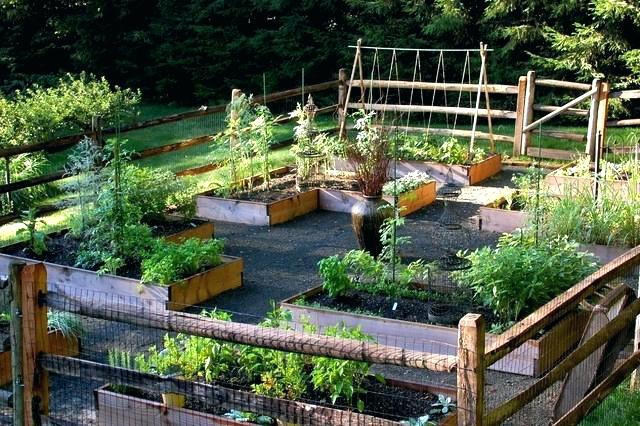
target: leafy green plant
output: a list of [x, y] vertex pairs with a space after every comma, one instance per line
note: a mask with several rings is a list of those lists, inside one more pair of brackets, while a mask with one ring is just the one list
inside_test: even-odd
[[[313, 363], [314, 367], [311, 373], [311, 379], [314, 389], [327, 392], [331, 396], [331, 401], [334, 405], [338, 398], [343, 397], [349, 405], [352, 405], [353, 397], [363, 392], [362, 383], [369, 372], [370, 364], [365, 362], [340, 360], [323, 357], [313, 357]], [[372, 337], [363, 333], [359, 327], [353, 328], [347, 328], [343, 323], [336, 326], [327, 327], [325, 334], [329, 336], [339, 337], [361, 341], [373, 341]], [[359, 411], [364, 411], [364, 401], [359, 398], [356, 404]]]
[[456, 403], [452, 402], [452, 398], [439, 394], [437, 402], [431, 404], [433, 410], [430, 410], [430, 414], [446, 414], [452, 411], [456, 408]]
[[[135, 360], [131, 352], [113, 349], [109, 349], [107, 355], [107, 362], [110, 366], [114, 367], [127, 369], [132, 370], [136, 370], [137, 368]], [[112, 384], [110, 386], [113, 391], [119, 393], [127, 393], [130, 388], [124, 385]]]
[[383, 187], [383, 194], [387, 195], [402, 194], [409, 192], [416, 189], [434, 179], [425, 172], [417, 171], [413, 171], [402, 177], [385, 183]]
[[159, 239], [152, 251], [142, 262], [142, 283], [151, 282], [164, 285], [168, 285], [200, 272], [207, 268], [213, 267], [222, 263], [221, 256], [224, 246], [223, 240], [217, 239], [203, 240], [196, 238], [190, 238], [181, 243], [174, 243]]
[[431, 421], [430, 422], [430, 417], [428, 414], [426, 415], [415, 418], [409, 418], [400, 422], [402, 425], [411, 426], [429, 426], [436, 425], [436, 423]]
[[21, 217], [21, 224], [25, 227], [18, 230], [16, 235], [20, 236], [27, 235], [27, 243], [30, 250], [39, 257], [47, 251], [46, 240], [46, 234], [43, 232], [37, 229], [38, 224], [45, 224], [44, 220], [37, 219], [37, 211], [34, 207], [22, 213]]
[[336, 255], [319, 260], [318, 264], [319, 270], [319, 274], [323, 280], [323, 289], [332, 297], [338, 297], [344, 295], [351, 286], [351, 281], [347, 273], [347, 265], [339, 256]]
[[592, 255], [578, 251], [577, 243], [571, 241], [564, 237], [556, 237], [536, 245], [534, 235], [523, 233], [519, 235], [504, 234], [500, 239], [496, 248], [484, 247], [469, 253], [462, 252], [472, 263], [472, 267], [467, 270], [456, 272], [453, 277], [462, 285], [473, 289], [476, 298], [492, 309], [502, 322], [517, 321], [596, 270], [596, 264]]
[[271, 425], [275, 423], [274, 419], [268, 416], [262, 415], [258, 415], [250, 412], [234, 410], [230, 410], [230, 411], [224, 414], [224, 416], [239, 422], [247, 422], [256, 423], [260, 425]]
[[49, 330], [61, 332], [65, 338], [82, 337], [86, 331], [84, 326], [80, 318], [72, 313], [68, 312], [53, 310], [49, 309], [47, 313], [48, 327]]
[[470, 153], [468, 148], [454, 137], [448, 137], [444, 138], [427, 134], [421, 138], [417, 138], [410, 136], [405, 136], [398, 138], [398, 149], [400, 157], [407, 160], [432, 161], [448, 164], [467, 164], [471, 162], [476, 162], [486, 158], [486, 152], [480, 148], [476, 148]]

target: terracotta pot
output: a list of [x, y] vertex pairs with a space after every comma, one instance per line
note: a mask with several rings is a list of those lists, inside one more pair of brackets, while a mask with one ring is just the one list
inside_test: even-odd
[[392, 209], [388, 208], [379, 208], [390, 204], [379, 196], [363, 196], [363, 199], [357, 202], [353, 207], [351, 211], [353, 229], [360, 248], [365, 250], [375, 257], [379, 255], [382, 249], [382, 245], [380, 241], [380, 229], [385, 219], [391, 217], [393, 213]]

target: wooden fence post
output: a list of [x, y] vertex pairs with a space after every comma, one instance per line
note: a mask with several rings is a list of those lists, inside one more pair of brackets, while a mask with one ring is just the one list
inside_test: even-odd
[[[635, 320], [635, 324], [634, 339], [633, 346], [634, 352], [640, 351], [640, 315], [638, 315]], [[631, 390], [640, 390], [640, 367], [632, 372], [631, 376], [630, 385]], [[639, 276], [637, 289], [640, 291], [640, 278]]]
[[527, 84], [527, 76], [520, 76], [518, 83], [518, 91], [516, 105], [516, 114], [513, 149], [512, 153], [513, 157], [519, 157], [522, 153], [522, 141], [523, 131], [522, 133], [524, 119], [525, 99]]
[[47, 292], [47, 276], [44, 264], [40, 263], [23, 266], [21, 275], [22, 287], [23, 347], [23, 371], [24, 393], [24, 405], [25, 411], [24, 426], [40, 425], [39, 416], [48, 414], [49, 402], [48, 392], [49, 388], [47, 371], [38, 367], [38, 355], [49, 351], [48, 342], [47, 306], [40, 302]]
[[345, 68], [340, 68], [338, 74], [338, 101], [337, 99], [339, 121], [341, 124], [345, 114], [346, 92], [347, 89], [346, 84], [346, 79], [347, 77]]
[[[525, 101], [523, 115], [522, 127], [524, 128], [533, 122], [534, 112], [534, 107], [536, 83], [536, 71], [528, 71], [526, 78], [526, 82]], [[521, 148], [520, 155], [527, 155], [527, 150], [530, 144], [531, 131], [526, 132], [522, 132], [521, 141]]]
[[22, 269], [26, 264], [23, 262], [15, 262], [10, 264], [10, 272], [9, 279], [11, 290], [10, 334], [11, 354], [11, 371], [13, 387], [13, 425], [24, 425], [24, 395], [23, 374], [22, 317], [22, 294], [21, 275]]
[[597, 130], [597, 125], [599, 105], [599, 96], [601, 88], [601, 81], [597, 78], [592, 81], [592, 90], [595, 89], [595, 93], [591, 97], [591, 101], [589, 110], [589, 114], [587, 136], [587, 143], [585, 152], [593, 162], [595, 158], [595, 153]]
[[457, 370], [457, 412], [458, 426], [483, 426], [484, 404], [485, 368], [484, 362], [485, 344], [485, 325], [484, 318], [479, 314], [467, 314], [460, 320], [458, 329]]
[[607, 125], [609, 105], [610, 84], [607, 82], [602, 82], [600, 88], [596, 126], [596, 135], [601, 134], [600, 151], [600, 157], [601, 157], [607, 145], [606, 135], [607, 131]]

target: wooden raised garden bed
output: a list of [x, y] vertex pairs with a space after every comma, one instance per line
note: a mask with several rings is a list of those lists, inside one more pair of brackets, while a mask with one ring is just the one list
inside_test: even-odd
[[[134, 424], [142, 426], [171, 425], [208, 425], [231, 426], [249, 424], [218, 415], [185, 408], [172, 407], [159, 402], [114, 392], [110, 390], [108, 384], [94, 390], [94, 398], [96, 407], [98, 424], [102, 426], [129, 426]], [[320, 406], [300, 401], [294, 401], [258, 396], [263, 402], [261, 406], [276, 410], [290, 408], [286, 411], [291, 415], [300, 410], [306, 413], [322, 413], [328, 425], [342, 425], [346, 424], [361, 425], [378, 425], [382, 426], [401, 425], [401, 423], [368, 415], [363, 415], [356, 412]], [[409, 389], [420, 392], [449, 396], [455, 401], [457, 395], [454, 387], [421, 384], [392, 379], [386, 379], [386, 383], [392, 386]], [[223, 402], [221, 406], [227, 409], [239, 409], [234, 401], [236, 391], [228, 389], [228, 405]], [[300, 423], [282, 419], [277, 422], [282, 425], [307, 424], [303, 419], [299, 419]], [[449, 425], [455, 417], [449, 415], [440, 421], [440, 425]], [[273, 417], [275, 413], [264, 413]], [[225, 388], [219, 387], [224, 394]], [[430, 407], [425, 407], [426, 414]], [[248, 403], [250, 398], [244, 398]]]
[[523, 211], [502, 209], [504, 208], [499, 208], [507, 202], [503, 197], [493, 202], [479, 208], [477, 217], [478, 229], [493, 232], [506, 233], [510, 233], [519, 228], [523, 228], [526, 224], [528, 220], [528, 213]]
[[[319, 209], [337, 212], [350, 212], [353, 205], [362, 198], [360, 192], [323, 188], [314, 188], [283, 199], [267, 203], [263, 202], [216, 197], [206, 193], [197, 196], [197, 216], [209, 219], [252, 225], [269, 226], [284, 223]], [[415, 190], [399, 195], [399, 206], [404, 208], [401, 215], [406, 215], [416, 211], [432, 203], [436, 197], [436, 186], [435, 181], [430, 181]], [[276, 170], [280, 176], [284, 170], [291, 171], [290, 167]], [[386, 200], [391, 201], [392, 197], [385, 196]]]
[[[65, 337], [60, 330], [49, 330], [48, 335], [49, 353], [57, 355], [72, 357], [78, 356], [80, 352], [80, 341], [76, 336]], [[0, 386], [3, 386], [12, 382], [11, 355], [11, 351], [0, 352]]]
[[[292, 313], [294, 321], [301, 322], [303, 316], [321, 330], [328, 326], [343, 323], [348, 327], [360, 326], [364, 333], [372, 336], [381, 344], [390, 345], [409, 350], [427, 351], [438, 354], [455, 356], [457, 352], [458, 328], [414, 322], [340, 311], [317, 307], [299, 305], [295, 302], [300, 299], [308, 299], [322, 292], [322, 287], [318, 286], [290, 298], [280, 303], [281, 308], [288, 310]], [[493, 370], [524, 375], [538, 377], [553, 367], [564, 354], [578, 344], [584, 327], [588, 319], [588, 312], [578, 311], [566, 317], [537, 339], [531, 339], [513, 352], [489, 367]], [[487, 333], [486, 347], [500, 336]]]
[[[214, 237], [215, 230], [214, 223], [198, 219], [189, 220], [190, 228], [164, 236], [165, 240], [178, 243], [190, 238], [197, 238], [203, 240], [207, 240]], [[168, 215], [166, 219], [169, 221], [180, 222], [184, 220], [184, 218], [176, 216]]]
[[[550, 173], [545, 176], [545, 184], [549, 195], [564, 197], [568, 197], [587, 192], [592, 192], [594, 188], [594, 177], [588, 177], [568, 176], [564, 174], [566, 170], [574, 166], [576, 163], [570, 163]], [[640, 193], [640, 180], [636, 184], [634, 189], [632, 181], [626, 180], [601, 180], [600, 185], [601, 191], [606, 191], [623, 196], [628, 196], [633, 190], [633, 193]]]
[[[221, 257], [223, 264], [187, 278], [181, 282], [166, 286], [150, 284], [141, 284], [139, 279], [130, 278], [107, 274], [99, 274], [94, 271], [42, 261], [47, 270], [48, 284], [48, 290], [62, 294], [72, 299], [82, 299], [84, 294], [89, 291], [95, 295], [96, 304], [102, 296], [105, 303], [124, 306], [141, 304], [153, 309], [164, 309], [181, 310], [190, 305], [197, 305], [223, 292], [242, 286], [243, 278], [243, 262], [241, 258], [223, 255]], [[0, 274], [8, 275], [10, 263], [20, 261], [31, 264], [40, 262], [28, 258], [0, 253]]]
[[[482, 160], [469, 165], [450, 165], [434, 162], [410, 160], [398, 160], [395, 172], [399, 178], [415, 171], [424, 172], [430, 175], [438, 182], [447, 182], [450, 178], [454, 183], [466, 186], [477, 184], [495, 175], [501, 171], [502, 167], [501, 155], [497, 154], [493, 154]], [[345, 160], [339, 159], [335, 159], [335, 167], [339, 170], [346, 171], [351, 170], [350, 166]], [[392, 159], [389, 166], [389, 175], [394, 176], [394, 163]]]
[[[321, 188], [316, 190], [318, 193], [318, 207], [323, 210], [338, 212], [350, 213], [354, 204], [363, 199], [361, 192]], [[398, 198], [398, 205], [401, 210], [400, 215], [405, 216], [423, 208], [434, 202], [436, 198], [436, 182], [433, 180], [428, 182], [416, 189], [399, 195]], [[385, 200], [391, 203], [393, 200], [393, 196], [383, 196]]]

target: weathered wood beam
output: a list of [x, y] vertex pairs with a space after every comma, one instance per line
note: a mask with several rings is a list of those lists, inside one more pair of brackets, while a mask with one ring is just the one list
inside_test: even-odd
[[[586, 117], [589, 115], [589, 111], [585, 109], [573, 108], [568, 108], [563, 111], [562, 114], [565, 115], [581, 116]], [[553, 112], [562, 107], [558, 106], [552, 106], [548, 105], [534, 104], [533, 107], [535, 111], [548, 112]]]
[[591, 84], [584, 83], [570, 82], [562, 80], [548, 79], [536, 79], [536, 85], [548, 87], [553, 87], [571, 89], [580, 90], [582, 91], [591, 89]]
[[[476, 108], [458, 107], [449, 107], [421, 105], [409, 105], [375, 104], [365, 103], [363, 108], [366, 110], [400, 112], [429, 112], [449, 114], [455, 114], [469, 116], [474, 116], [476, 112]], [[516, 119], [516, 112], [505, 110], [490, 110], [491, 117], [497, 118]], [[347, 108], [356, 109], [361, 109], [363, 104], [359, 103], [349, 103]], [[489, 113], [486, 109], [478, 109], [478, 115], [480, 116], [487, 117]]]
[[49, 307], [61, 310], [68, 310], [87, 316], [198, 336], [213, 338], [236, 343], [313, 355], [329, 356], [335, 358], [428, 369], [434, 371], [452, 371], [455, 367], [457, 358], [453, 356], [406, 350], [400, 348], [368, 342], [362, 342], [328, 336], [307, 334], [298, 331], [267, 328], [251, 324], [245, 324], [215, 320], [192, 314], [170, 311], [150, 311], [142, 312], [133, 308], [105, 309], [103, 302], [101, 307], [95, 306], [92, 299], [70, 300], [61, 294], [49, 293], [47, 303]]
[[[417, 82], [396, 80], [378, 80], [364, 79], [364, 86], [369, 89], [375, 88], [390, 89], [394, 89], [398, 88], [403, 89], [426, 90], [459, 91], [476, 93], [478, 90], [478, 84], [458, 83]], [[518, 86], [497, 84], [487, 84], [486, 89], [488, 93], [518, 95]], [[355, 87], [359, 87], [360, 80], [349, 82]], [[484, 91], [484, 87], [481, 89]]]

